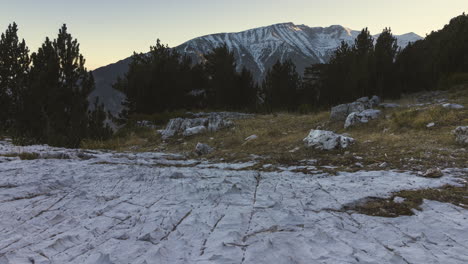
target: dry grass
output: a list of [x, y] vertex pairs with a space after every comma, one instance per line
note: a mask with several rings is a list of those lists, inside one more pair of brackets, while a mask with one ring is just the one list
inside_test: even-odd
[[[457, 145], [451, 132], [458, 125], [468, 125], [468, 107], [461, 110], [453, 110], [434, 105], [426, 106], [403, 107], [395, 109], [383, 109], [383, 118], [346, 130], [341, 122], [329, 123], [329, 112], [325, 111], [306, 115], [286, 113], [267, 115], [259, 115], [249, 119], [236, 120], [234, 127], [216, 132], [188, 137], [178, 137], [163, 142], [155, 129], [133, 128], [125, 129], [110, 140], [102, 142], [96, 141], [87, 141], [82, 144], [82, 148], [142, 151], [165, 151], [192, 154], [196, 144], [201, 141], [215, 148], [214, 152], [205, 158], [229, 161], [242, 161], [251, 160], [253, 155], [262, 157], [262, 163], [294, 165], [305, 159], [317, 160], [317, 166], [336, 166], [338, 170], [357, 170], [362, 168], [355, 166], [358, 162], [368, 169], [378, 169], [379, 164], [386, 162], [389, 166], [385, 169], [423, 170], [435, 167], [465, 167], [468, 159], [468, 152]], [[302, 140], [313, 129], [318, 128], [348, 134], [356, 139], [357, 143], [347, 150], [321, 151], [305, 148]], [[458, 103], [468, 106], [468, 88], [458, 88], [441, 94], [441, 97], [446, 98], [452, 103]], [[396, 102], [402, 105], [419, 103], [420, 94], [408, 96]], [[252, 135], [258, 135], [257, 139], [246, 142], [245, 138]], [[436, 124], [434, 128], [427, 128], [426, 125], [432, 122]]]
[[18, 157], [22, 160], [33, 160], [41, 158], [39, 157], [41, 156], [37, 153], [31, 152], [22, 152], [20, 153], [9, 153], [1, 155], [1, 156], [8, 157]]
[[110, 139], [102, 141], [98, 140], [84, 140], [81, 144], [81, 148], [88, 149], [101, 149], [121, 151], [131, 150], [136, 151], [152, 151], [158, 148], [162, 142], [160, 137], [155, 129], [145, 128], [127, 128], [118, 132], [115, 136]]
[[[349, 206], [346, 206], [342, 209], [373, 216], [388, 217], [397, 217], [403, 215], [412, 215], [414, 214], [413, 210], [420, 210], [420, 207], [424, 199], [450, 203], [463, 208], [468, 209], [468, 185], [460, 187], [450, 186], [445, 186], [441, 188], [435, 189], [409, 190], [400, 191], [395, 193], [389, 198], [385, 199], [381, 198], [369, 198], [364, 200], [360, 203]], [[404, 198], [404, 201], [399, 203], [395, 201], [395, 197], [399, 197]]]

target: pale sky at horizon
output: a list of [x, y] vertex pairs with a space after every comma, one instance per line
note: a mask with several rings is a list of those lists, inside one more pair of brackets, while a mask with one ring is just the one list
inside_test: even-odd
[[19, 25], [19, 38], [24, 38], [31, 51], [36, 51], [46, 37], [55, 38], [61, 25], [66, 22], [70, 32], [80, 43], [81, 51], [85, 57], [87, 69], [94, 69], [130, 56], [134, 52], [145, 52], [149, 50], [149, 46], [154, 44], [157, 38], [173, 47], [193, 38], [204, 35], [223, 32], [235, 32], [283, 22], [292, 22], [296, 24], [304, 24], [312, 27], [319, 26], [341, 25], [356, 30], [368, 27], [372, 34], [377, 34], [385, 27], [391, 27], [395, 35], [411, 32], [424, 36], [434, 30], [441, 29], [452, 18], [468, 11], [468, 0], [394, 0], [390, 1], [376, 0], [291, 0], [287, 1], [271, 0], [242, 0], [232, 1], [200, 0], [196, 1], [184, 0], [128, 0], [79, 0], [0, 0], [0, 31], [4, 32], [8, 25], [14, 21]]

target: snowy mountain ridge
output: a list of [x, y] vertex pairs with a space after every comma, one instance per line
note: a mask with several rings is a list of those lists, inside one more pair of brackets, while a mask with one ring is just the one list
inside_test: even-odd
[[[334, 25], [327, 27], [309, 27], [305, 25], [299, 25], [290, 22], [261, 27], [234, 33], [221, 33], [202, 36], [188, 41], [174, 48], [190, 56], [194, 62], [204, 61], [203, 54], [210, 52], [214, 48], [226, 44], [230, 50], [234, 52], [238, 69], [245, 67], [250, 70], [257, 81], [262, 81], [267, 71], [278, 60], [290, 59], [295, 63], [298, 72], [302, 74], [305, 68], [313, 64], [327, 62], [336, 48], [340, 45], [341, 41], [345, 41], [351, 44], [360, 32], [338, 25]], [[112, 84], [116, 81], [117, 77], [121, 76], [127, 72], [131, 58], [127, 58], [118, 62], [100, 68], [93, 71], [97, 87], [90, 97], [92, 103], [97, 96], [104, 103], [105, 107], [113, 113], [119, 112], [121, 108], [121, 102], [125, 96], [112, 88]], [[408, 43], [422, 39], [415, 32], [396, 36], [399, 45], [404, 48]], [[374, 34], [375, 39], [379, 36]]]
[[[360, 32], [338, 25], [334, 25], [327, 27], [309, 27], [305, 25], [295, 25], [294, 23], [288, 22], [248, 30], [236, 33], [220, 33], [199, 37], [186, 42], [176, 48], [180, 52], [190, 55], [196, 59], [201, 59], [205, 53], [209, 52], [214, 48], [226, 44], [229, 49], [234, 52], [237, 62], [239, 68], [245, 66], [254, 73], [258, 80], [263, 79], [264, 75], [269, 68], [278, 60], [292, 59], [298, 68], [298, 72], [302, 73], [305, 67], [315, 63], [326, 63], [329, 59], [335, 49], [344, 41], [351, 44]], [[396, 36], [399, 46], [404, 47], [409, 43], [421, 39], [421, 37], [413, 33], [409, 33], [400, 36]], [[379, 34], [373, 36], [376, 40]]]

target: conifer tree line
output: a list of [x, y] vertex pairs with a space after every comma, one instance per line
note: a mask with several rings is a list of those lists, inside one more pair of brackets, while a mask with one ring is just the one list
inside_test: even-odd
[[[203, 57], [203, 61], [195, 64], [187, 55], [179, 53], [158, 40], [148, 53], [134, 53], [127, 73], [114, 83], [114, 88], [121, 91], [126, 95], [124, 119], [131, 114], [151, 114], [182, 109], [228, 110], [245, 111], [300, 111], [326, 107], [354, 100], [363, 96], [379, 95], [383, 98], [398, 98], [401, 94], [427, 90], [445, 88], [454, 83], [468, 82], [468, 16], [464, 14], [453, 19], [441, 30], [427, 35], [425, 39], [411, 43], [403, 49], [399, 48], [390, 28], [385, 28], [375, 41], [367, 28], [363, 29], [352, 45], [344, 42], [335, 50], [328, 63], [312, 65], [306, 69], [302, 78], [291, 60], [277, 61], [267, 72], [264, 80], [257, 82], [249, 70], [237, 67], [234, 53], [225, 45], [215, 48]], [[85, 61], [79, 50], [79, 44], [68, 32], [66, 24], [60, 29], [57, 37], [52, 40], [47, 38], [37, 52], [31, 54], [24, 40], [19, 41], [17, 24], [12, 23], [0, 37], [0, 132], [11, 134], [20, 143], [45, 143], [58, 146], [77, 147], [84, 138], [104, 139], [110, 136], [112, 131], [104, 122], [109, 117], [98, 100], [89, 105], [88, 96], [95, 86], [92, 74], [85, 69]]]
[[423, 39], [410, 44], [401, 50], [398, 46], [396, 38], [392, 34], [389, 28], [384, 29], [375, 42], [367, 28], [362, 30], [352, 46], [343, 42], [333, 55], [329, 63], [320, 65], [314, 65], [305, 70], [315, 73], [315, 82], [308, 86], [319, 91], [320, 95], [319, 105], [329, 106], [334, 104], [352, 101], [363, 96], [379, 95], [383, 98], [398, 98], [402, 94], [437, 89], [446, 89], [455, 84], [464, 82], [468, 84], [468, 17], [465, 13], [454, 18], [441, 30], [432, 32]]
[[92, 74], [85, 69], [85, 60], [80, 53], [78, 41], [68, 33], [66, 25], [63, 25], [59, 31], [57, 38], [51, 40], [47, 38], [38, 50], [30, 55], [25, 41], [18, 38], [18, 26], [14, 23], [9, 25], [6, 31], [1, 35], [0, 42], [0, 130], [12, 136], [17, 143], [44, 143], [55, 146], [78, 147], [84, 138], [99, 139], [104, 139], [110, 136], [112, 131], [104, 122], [107, 117], [102, 105], [96, 100], [91, 111], [88, 103], [88, 96], [94, 88], [94, 80]]
[[198, 64], [193, 64], [190, 58], [162, 44], [158, 41], [149, 54], [134, 54], [128, 73], [113, 86], [127, 95], [127, 113], [142, 113], [147, 114], [178, 109], [208, 109], [262, 111], [300, 111], [306, 109], [320, 108], [354, 100], [360, 97], [377, 95], [384, 99], [397, 98], [403, 93], [407, 93], [440, 88], [450, 79], [465, 78], [468, 71], [468, 17], [464, 14], [454, 19], [440, 31], [429, 34], [425, 39], [410, 44], [404, 49], [399, 48], [397, 41], [390, 28], [386, 28], [375, 40], [367, 28], [363, 29], [352, 44], [344, 42], [335, 50], [328, 63], [312, 65], [306, 69], [303, 78], [296, 70], [294, 63], [290, 60], [278, 61], [267, 71], [265, 79], [258, 84], [247, 69], [237, 70], [234, 55], [226, 45], [214, 48], [210, 53], [204, 55], [204, 61]]

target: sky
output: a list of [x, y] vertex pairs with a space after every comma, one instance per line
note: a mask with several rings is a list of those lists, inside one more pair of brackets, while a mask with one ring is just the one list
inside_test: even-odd
[[158, 39], [172, 47], [199, 36], [223, 32], [237, 32], [257, 27], [286, 22], [311, 26], [321, 26], [340, 25], [356, 30], [368, 27], [372, 34], [380, 33], [384, 27], [391, 27], [395, 35], [411, 32], [424, 36], [434, 30], [440, 29], [454, 17], [468, 11], [468, 0], [287, 0], [238, 0], [234, 1], [216, 0], [35, 0], [0, 0], [0, 31], [4, 32], [10, 23], [15, 22], [19, 25], [19, 38], [24, 38], [31, 51], [36, 51], [46, 37], [55, 38], [62, 24], [66, 23], [70, 32], [80, 43], [81, 53], [85, 56], [87, 68], [91, 70], [112, 63], [129, 56], [135, 52], [146, 52]]

